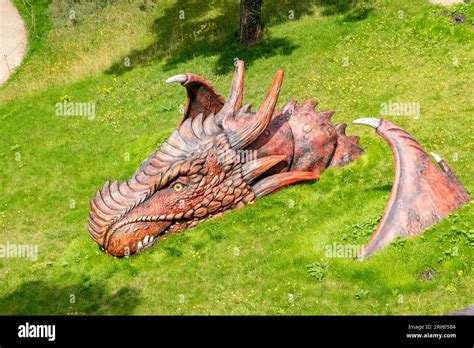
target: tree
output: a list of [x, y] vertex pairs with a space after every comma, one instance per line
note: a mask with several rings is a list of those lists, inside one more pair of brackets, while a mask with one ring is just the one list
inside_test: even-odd
[[261, 22], [261, 11], [263, 0], [240, 0], [240, 13], [239, 36], [239, 42], [244, 45], [247, 45], [255, 43], [259, 41], [263, 33], [263, 26]]

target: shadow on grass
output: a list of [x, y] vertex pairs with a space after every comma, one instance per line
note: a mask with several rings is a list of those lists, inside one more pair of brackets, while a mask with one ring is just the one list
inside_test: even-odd
[[[179, 64], [200, 56], [209, 57], [216, 56], [217, 60], [213, 70], [218, 75], [224, 74], [232, 70], [235, 58], [243, 59], [249, 67], [256, 59], [265, 58], [277, 55], [288, 55], [299, 47], [286, 38], [272, 38], [267, 30], [262, 40], [256, 45], [248, 47], [241, 46], [237, 39], [237, 33], [239, 18], [239, 2], [234, 0], [214, 0], [208, 1], [180, 0], [175, 5], [165, 8], [163, 15], [154, 21], [151, 30], [155, 35], [154, 43], [142, 50], [134, 50], [107, 70], [108, 74], [120, 75], [138, 66], [160, 61], [165, 61], [165, 70], [171, 70]], [[356, 21], [365, 19], [372, 9], [367, 1], [359, 0], [264, 0], [263, 5], [262, 16], [265, 28], [287, 21], [296, 20], [305, 15], [311, 15], [318, 5], [322, 10], [321, 14], [327, 16], [345, 14], [344, 21]], [[129, 62], [126, 67], [125, 61]]]
[[311, 1], [308, 1], [322, 8], [321, 14], [325, 16], [345, 14], [344, 19], [348, 21], [353, 20], [361, 20], [366, 18], [368, 14], [372, 11], [372, 0], [315, 0]]
[[393, 185], [391, 184], [386, 184], [388, 185], [383, 185], [375, 187], [371, 187], [365, 190], [366, 191], [370, 191], [385, 192], [390, 193]]
[[95, 284], [76, 284], [64, 287], [48, 284], [42, 281], [30, 281], [24, 283], [10, 294], [0, 299], [0, 315], [103, 315], [107, 314], [120, 315], [128, 315], [132, 314], [134, 309], [139, 303], [138, 291], [132, 288], [124, 287], [113, 293], [108, 293], [103, 286]]

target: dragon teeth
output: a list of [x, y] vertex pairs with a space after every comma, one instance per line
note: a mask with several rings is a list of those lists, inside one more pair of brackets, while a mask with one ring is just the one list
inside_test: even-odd
[[139, 252], [143, 250], [148, 248], [148, 247], [152, 246], [155, 239], [153, 236], [145, 236], [144, 239], [137, 242], [136, 251]]

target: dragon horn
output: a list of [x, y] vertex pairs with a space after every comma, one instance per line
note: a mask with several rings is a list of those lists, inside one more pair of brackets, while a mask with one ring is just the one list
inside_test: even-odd
[[175, 75], [169, 78], [165, 81], [166, 84], [175, 83], [179, 83], [183, 84], [187, 82], [189, 78], [188, 78], [187, 74], [178, 74], [180, 75]]
[[186, 119], [196, 117], [201, 113], [203, 113], [203, 119], [207, 118], [208, 115], [219, 112], [225, 103], [224, 99], [214, 87], [207, 81], [203, 78], [197, 75], [190, 73], [171, 76], [164, 82], [168, 84], [173, 83], [179, 83], [186, 88], [187, 94], [184, 112], [177, 126], [179, 129]]
[[231, 87], [229, 93], [228, 97], [224, 105], [217, 116], [218, 116], [217, 120], [222, 121], [229, 113], [234, 114], [239, 110], [242, 105], [243, 94], [244, 80], [244, 63], [242, 60], [238, 60], [236, 64]]
[[246, 163], [242, 167], [242, 175], [246, 182], [250, 184], [261, 175], [280, 162], [287, 160], [287, 155], [272, 155], [256, 159]]
[[286, 172], [272, 175], [263, 179], [259, 181], [253, 186], [252, 185], [252, 190], [258, 198], [259, 197], [264, 196], [282, 188], [299, 182], [306, 181], [319, 180], [319, 175], [315, 173], [306, 171], [294, 171], [290, 172]]
[[370, 240], [358, 257], [362, 258], [385, 246], [397, 237], [419, 235], [425, 229], [470, 200], [469, 195], [448, 166], [439, 156], [434, 156], [440, 167], [434, 164], [427, 153], [413, 137], [400, 127], [384, 119], [366, 118], [353, 121], [353, 123], [371, 126], [376, 129], [376, 133], [386, 140], [390, 146], [395, 160], [395, 175], [393, 188], [382, 218], [375, 232]]
[[[229, 141], [233, 149], [240, 149], [244, 148], [253, 142], [266, 128], [271, 120], [276, 103], [277, 102], [283, 78], [284, 72], [283, 70], [279, 70], [276, 74], [273, 82], [268, 93], [267, 94], [264, 101], [255, 116], [242, 127], [236, 128], [229, 132]], [[233, 115], [229, 114], [225, 118], [230, 118], [231, 122], [234, 121]], [[226, 119], [224, 119], [224, 127], [226, 127]]]

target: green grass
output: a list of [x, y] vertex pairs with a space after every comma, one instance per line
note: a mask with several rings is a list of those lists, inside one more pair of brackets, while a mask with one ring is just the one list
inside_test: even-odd
[[[427, 150], [436, 152], [445, 158], [468, 190], [474, 190], [472, 81], [474, 77], [473, 29], [469, 22], [474, 16], [474, 3], [454, 8], [468, 15], [468, 23], [457, 25], [441, 13], [445, 10], [422, 1], [383, 0], [370, 2], [328, 1], [265, 1], [264, 18], [267, 24], [263, 43], [250, 49], [234, 45], [239, 1], [181, 2], [143, 2], [111, 1], [111, 5], [77, 7], [77, 24], [72, 24], [65, 19], [69, 2], [31, 1], [38, 30], [34, 36], [30, 30], [30, 49], [24, 64], [0, 90], [0, 243], [38, 244], [39, 260], [0, 258], [0, 314], [59, 314], [80, 315], [103, 314], [343, 314], [442, 314], [473, 302], [474, 278], [474, 210], [471, 203], [434, 226], [417, 238], [398, 241], [365, 261], [325, 257], [326, 246], [335, 243], [364, 244], [371, 235], [389, 197], [394, 167], [388, 146], [368, 128], [349, 125], [347, 133], [360, 135], [366, 153], [349, 167], [326, 170], [318, 183], [298, 185], [259, 200], [253, 205], [169, 238], [136, 257], [117, 259], [102, 254], [86, 232], [90, 197], [106, 179], [128, 179], [141, 162], [168, 136], [178, 122], [185, 96], [184, 89], [162, 83], [170, 75], [190, 71], [206, 77], [223, 93], [228, 91], [234, 57], [246, 60], [246, 101], [260, 105], [276, 69], [282, 66], [286, 72], [279, 105], [292, 98], [320, 100], [320, 109], [335, 109], [334, 123], [379, 115], [381, 102], [396, 101], [421, 103], [421, 117], [387, 117], [412, 133]], [[65, 98], [80, 102], [97, 102], [96, 118], [55, 116], [55, 104]], [[27, 24], [31, 23], [23, 1], [16, 1]], [[419, 274], [433, 268], [436, 275], [429, 281]], [[179, 21], [179, 10], [185, 9], [186, 20]], [[295, 20], [286, 19], [289, 10], [295, 10]], [[130, 57], [130, 68], [120, 63]]]

